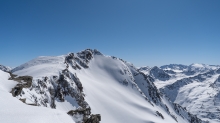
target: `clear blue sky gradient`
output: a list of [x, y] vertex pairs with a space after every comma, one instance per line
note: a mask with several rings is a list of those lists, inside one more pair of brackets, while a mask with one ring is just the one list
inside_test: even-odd
[[158, 66], [172, 63], [189, 64], [193, 63], [220, 64], [220, 0], [184, 0], [180, 1], [174, 0], [101, 0], [68, 0], [64, 1], [58, 0], [0, 0], [0, 64], [15, 67], [32, 59], [39, 56], [55, 56], [65, 54], [69, 52], [77, 52], [87, 48], [96, 49], [107, 55], [116, 56], [133, 63], [137, 66]]

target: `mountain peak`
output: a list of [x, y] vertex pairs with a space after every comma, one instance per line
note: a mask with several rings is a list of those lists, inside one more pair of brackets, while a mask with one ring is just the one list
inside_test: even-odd
[[0, 70], [7, 72], [10, 72], [11, 70], [11, 68], [3, 65], [0, 65]]
[[197, 63], [193, 63], [190, 65], [188, 66], [197, 67], [204, 67], [209, 65]]
[[[147, 122], [168, 123], [177, 123], [175, 122], [188, 123], [195, 118], [180, 106], [169, 102], [157, 88], [154, 84], [154, 78], [164, 81], [170, 78], [170, 76], [160, 68], [156, 66], [152, 68], [144, 67], [141, 70], [150, 71], [150, 75], [145, 75], [130, 63], [126, 62], [119, 58], [106, 56], [96, 50], [87, 49], [76, 53], [68, 53], [67, 55], [57, 56], [44, 56], [36, 58], [13, 69], [11, 79], [22, 83], [16, 85], [12, 90], [13, 96], [20, 100], [25, 104], [29, 104], [43, 107], [52, 108], [66, 112], [73, 118], [75, 122], [81, 122], [86, 119], [95, 116], [97, 120], [102, 119], [102, 122], [109, 123], [120, 123], [124, 122], [129, 123], [136, 123], [134, 122], [143, 123]], [[26, 82], [27, 78], [31, 78], [31, 81]], [[201, 121], [200, 119], [196, 118], [196, 120]], [[18, 76], [14, 78], [14, 74]], [[126, 117], [125, 119], [118, 117]], [[81, 112], [80, 115], [76, 113]], [[97, 115], [90, 115], [95, 113]], [[195, 123], [201, 123], [199, 122], [192, 122]], [[144, 116], [150, 116], [150, 118]]]

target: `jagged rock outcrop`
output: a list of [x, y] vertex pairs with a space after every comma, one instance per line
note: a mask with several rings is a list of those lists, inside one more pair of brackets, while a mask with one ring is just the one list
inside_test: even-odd
[[72, 116], [77, 115], [81, 115], [82, 121], [82, 123], [99, 123], [100, 120], [101, 122], [101, 115], [99, 114], [91, 114], [91, 109], [89, 108], [79, 108], [75, 110], [70, 110], [67, 114], [71, 115]]
[[101, 122], [101, 115], [99, 114], [92, 114], [92, 116], [91, 114], [89, 118], [84, 120], [85, 123], [99, 123], [100, 120]]
[[18, 76], [11, 73], [10, 74], [11, 78], [10, 76], [9, 80], [13, 80], [18, 82], [18, 84], [13, 88], [12, 88], [11, 92], [14, 97], [15, 97], [21, 94], [23, 88], [30, 88], [32, 84], [32, 79], [34, 79], [30, 76]]

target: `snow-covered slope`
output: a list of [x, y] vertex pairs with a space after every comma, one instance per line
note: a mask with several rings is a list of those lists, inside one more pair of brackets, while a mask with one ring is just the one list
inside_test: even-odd
[[10, 92], [13, 87], [18, 83], [12, 80], [8, 80], [10, 77], [9, 73], [8, 73], [1, 71], [0, 72], [0, 110], [0, 123], [74, 123], [74, 122], [70, 116], [65, 113], [67, 112], [57, 110], [53, 110], [48, 108], [42, 107], [38, 107], [27, 105], [23, 103], [17, 99], [13, 97], [12, 96]]
[[[184, 123], [198, 123], [203, 122], [195, 116], [189, 113], [179, 105], [171, 103], [163, 94], [162, 95], [153, 83], [153, 78], [144, 74], [141, 72], [131, 64], [118, 58], [103, 55], [96, 50], [87, 49], [78, 53], [71, 53], [67, 55], [52, 57], [39, 57], [12, 70], [13, 74], [20, 76], [29, 76], [34, 77], [29, 87], [27, 82], [24, 86], [18, 86], [23, 89], [20, 94], [15, 88], [16, 93], [14, 93], [17, 99], [25, 99], [25, 103], [42, 107], [54, 108], [62, 112], [67, 112], [71, 110], [86, 109], [91, 109], [92, 114], [101, 114], [101, 123], [177, 123], [175, 122]], [[73, 113], [73, 121], [82, 121], [82, 117]]]

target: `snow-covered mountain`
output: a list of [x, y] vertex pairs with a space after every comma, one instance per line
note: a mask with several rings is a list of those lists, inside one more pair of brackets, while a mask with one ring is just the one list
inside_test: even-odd
[[203, 73], [207, 72], [211, 70], [217, 69], [219, 66], [215, 65], [209, 65], [203, 64], [199, 64], [195, 63], [197, 64], [192, 64], [188, 66], [187, 70], [183, 72], [187, 75], [194, 75], [199, 73]]
[[201, 64], [196, 63], [189, 65], [190, 66], [179, 64], [174, 64], [164, 65], [160, 67], [162, 69], [166, 71], [173, 71], [179, 73], [181, 72], [186, 74], [187, 75], [192, 75], [200, 73], [208, 72], [209, 70], [213, 70], [218, 68], [220, 66], [218, 65], [213, 65]]
[[153, 79], [161, 81], [165, 81], [169, 80], [171, 76], [167, 73], [169, 72], [164, 72], [166, 71], [162, 69], [157, 67], [158, 66], [155, 66], [151, 68], [149, 67], [141, 67], [137, 70], [140, 72], [144, 73], [146, 75], [150, 75]]
[[156, 66], [152, 68], [151, 68], [149, 72], [149, 75], [156, 79], [163, 81], [169, 80], [171, 76], [163, 70], [159, 68]]
[[4, 71], [5, 72], [10, 72], [11, 70], [11, 68], [9, 67], [5, 67], [7, 66], [0, 65], [0, 70]]
[[[15, 117], [9, 120], [9, 116], [4, 119], [0, 118], [0, 122], [8, 121], [8, 123], [12, 123], [17, 119], [23, 122], [21, 118], [23, 113], [29, 121], [35, 119], [33, 112], [36, 108], [36, 115], [44, 120], [47, 116], [51, 118], [44, 121], [49, 122], [73, 122], [79, 123], [83, 122], [88, 123], [92, 122], [97, 123], [101, 120], [101, 123], [177, 123], [200, 123], [204, 122], [195, 115], [190, 114], [185, 108], [168, 100], [156, 87], [154, 83], [154, 77], [171, 78], [162, 76], [161, 74], [170, 75], [159, 68], [151, 68], [150, 75], [146, 75], [130, 63], [118, 58], [104, 55], [96, 50], [87, 49], [77, 53], [70, 53], [66, 55], [50, 57], [49, 56], [39, 57], [30, 61], [11, 70], [12, 73], [7, 73], [1, 72], [3, 75], [0, 87], [8, 90], [4, 91], [6, 100], [0, 102], [1, 104], [3, 102], [2, 110], [0, 112], [0, 117], [5, 116], [4, 111], [11, 110], [6, 114], [11, 116], [16, 115], [17, 112], [12, 112], [13, 108], [5, 106], [8, 98], [11, 104], [15, 103], [21, 108], [18, 108], [20, 117]], [[10, 86], [6, 86], [9, 80], [12, 84]], [[41, 109], [43, 114], [39, 114]], [[29, 113], [28, 110], [32, 110]], [[11, 96], [9, 93], [10, 90]]]
[[138, 68], [138, 72], [139, 71], [145, 74], [149, 74], [149, 70], [152, 69], [148, 66], [146, 66]]
[[160, 67], [161, 69], [166, 70], [171, 70], [175, 72], [176, 70], [178, 72], [186, 70], [188, 67], [187, 65], [177, 64], [170, 64], [168, 65], [164, 65]]
[[[169, 64], [171, 65], [166, 65], [159, 67], [172, 77], [170, 79], [166, 81], [161, 81], [157, 79], [159, 78], [154, 78], [156, 81], [154, 83], [160, 91], [162, 93], [166, 95], [170, 100], [171, 101], [180, 105], [185, 108], [191, 113], [198, 116], [201, 119], [205, 121], [209, 121], [211, 123], [219, 123], [220, 121], [220, 102], [219, 104], [220, 98], [219, 94], [220, 92], [220, 80], [220, 67], [217, 65], [194, 64], [188, 65], [190, 66], [175, 64]], [[162, 70], [158, 70], [158, 72], [160, 71]], [[169, 72], [172, 71], [174, 72]]]

